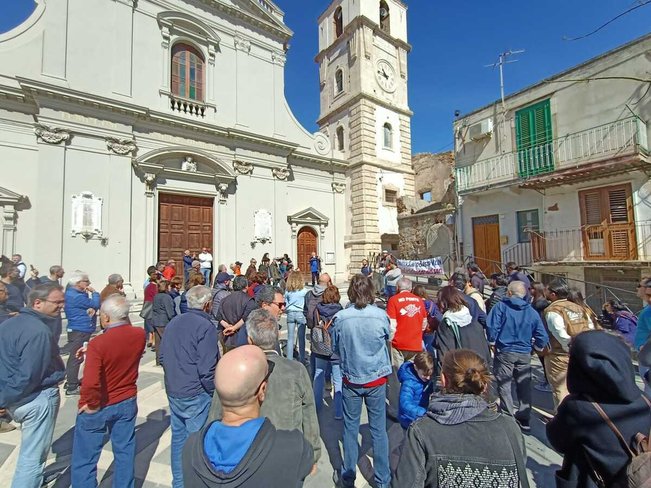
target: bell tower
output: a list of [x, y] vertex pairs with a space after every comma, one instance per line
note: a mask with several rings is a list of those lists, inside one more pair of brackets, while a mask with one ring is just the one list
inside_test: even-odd
[[321, 132], [327, 134], [333, 145], [333, 156], [349, 161], [347, 173], [347, 220], [345, 240], [346, 257], [352, 273], [358, 270], [362, 259], [383, 249], [398, 249], [398, 204], [401, 197], [414, 195], [414, 179], [411, 160], [411, 112], [408, 104], [407, 81], [407, 56], [411, 49], [407, 41], [407, 7], [401, 0], [334, 0], [319, 18], [319, 52], [316, 57], [320, 78], [320, 116], [318, 122]]

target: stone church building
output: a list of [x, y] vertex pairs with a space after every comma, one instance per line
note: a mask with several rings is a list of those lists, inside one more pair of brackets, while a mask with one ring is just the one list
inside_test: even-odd
[[0, 207], [3, 212], [1, 254], [21, 253], [25, 261], [45, 272], [51, 264], [62, 264], [66, 270], [85, 269], [98, 287], [110, 273], [121, 273], [138, 293], [147, 267], [160, 259], [175, 258], [179, 263], [184, 249], [212, 248], [216, 264], [287, 253], [304, 269], [311, 251], [319, 252], [325, 269], [341, 281], [358, 268], [362, 258], [385, 247], [398, 247], [397, 201], [414, 193], [407, 86], [407, 7], [399, 0], [334, 0], [319, 18], [319, 51], [316, 56], [320, 75], [321, 105], [318, 133], [309, 133], [295, 119], [284, 97], [284, 64], [292, 33], [283, 20], [284, 12], [270, 0], [36, 0], [36, 9], [26, 21], [0, 37]]

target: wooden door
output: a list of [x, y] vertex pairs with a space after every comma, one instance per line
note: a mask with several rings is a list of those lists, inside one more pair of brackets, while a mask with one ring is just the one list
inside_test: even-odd
[[499, 215], [491, 215], [489, 216], [477, 217], [472, 219], [473, 227], [473, 246], [475, 262], [487, 276], [493, 273], [499, 272], [499, 265], [501, 261], [500, 231], [499, 226]]
[[318, 252], [317, 245], [317, 234], [311, 227], [304, 227], [299, 230], [297, 238], [297, 266], [306, 276], [310, 276], [310, 267], [309, 262], [312, 252]]
[[159, 247], [158, 254], [159, 260], [164, 261], [171, 258], [177, 260], [177, 271], [182, 270], [182, 259], [184, 250], [187, 249], [199, 253], [204, 246], [212, 251], [213, 243], [213, 207], [214, 199], [210, 198], [160, 193], [159, 198]]
[[579, 192], [582, 224], [582, 241], [585, 259], [598, 260], [637, 260], [637, 247], [631, 188], [630, 184], [592, 189]]

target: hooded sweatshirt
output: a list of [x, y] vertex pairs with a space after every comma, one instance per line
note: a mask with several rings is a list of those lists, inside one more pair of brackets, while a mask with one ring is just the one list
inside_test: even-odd
[[460, 310], [456, 311], [447, 310], [443, 315], [443, 319], [436, 333], [436, 343], [441, 359], [445, 353], [451, 350], [462, 349], [468, 349], [472, 350], [485, 360], [489, 365], [490, 357], [489, 348], [483, 328], [480, 323], [474, 320], [467, 307], [462, 306]]
[[[336, 313], [343, 309], [340, 303], [330, 303], [326, 304], [322, 303], [317, 303], [316, 308], [318, 311], [320, 318], [326, 322], [332, 319]], [[333, 361], [339, 361], [339, 356], [335, 353], [326, 359]], [[332, 339], [332, 326], [328, 330]], [[330, 325], [334, 325], [334, 323]]]
[[531, 350], [532, 338], [534, 341], [534, 347], [540, 351], [549, 343], [549, 338], [539, 314], [534, 310], [530, 304], [521, 298], [515, 297], [507, 297], [493, 307], [487, 318], [487, 330], [489, 343], [494, 344], [498, 352], [504, 352], [526, 354], [530, 354]]
[[217, 422], [213, 422], [188, 438], [183, 450], [183, 475], [185, 488], [203, 488], [214, 487], [237, 488], [296, 488], [310, 473], [313, 463], [313, 453], [312, 448], [299, 431], [278, 431], [267, 418], [259, 426], [256, 419], [237, 427], [229, 427]]
[[322, 296], [326, 288], [326, 287], [322, 285], [317, 283], [312, 290], [305, 295], [303, 312], [306, 318], [308, 328], [311, 329], [314, 327], [314, 313], [316, 309], [316, 305], [322, 301]]
[[589, 476], [590, 471], [584, 456], [588, 454], [592, 464], [603, 478], [607, 486], [612, 486], [613, 480], [628, 464], [629, 458], [615, 435], [591, 404], [590, 399], [598, 403], [623, 435], [634, 448], [634, 438], [637, 433], [648, 435], [651, 428], [651, 409], [644, 400], [635, 382], [635, 376], [629, 348], [620, 338], [602, 331], [587, 331], [578, 335], [573, 339], [570, 351], [567, 378], [567, 385], [570, 393], [559, 406], [557, 415], [546, 425], [547, 436], [554, 449], [564, 454], [563, 475], [566, 479], [577, 479], [579, 488], [596, 486]]

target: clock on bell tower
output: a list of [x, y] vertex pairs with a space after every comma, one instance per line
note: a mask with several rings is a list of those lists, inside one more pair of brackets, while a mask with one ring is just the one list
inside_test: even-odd
[[347, 181], [347, 230], [345, 238], [345, 247], [351, 272], [359, 269], [361, 260], [384, 249], [397, 249], [398, 241], [397, 204], [400, 197], [414, 195], [414, 180], [411, 159], [411, 112], [408, 105], [407, 79], [407, 56], [411, 49], [407, 39], [407, 6], [400, 0], [334, 0], [319, 18], [319, 52], [315, 58], [319, 66], [320, 90], [320, 116], [318, 122], [321, 132], [327, 134], [333, 145], [333, 155], [348, 161]]

